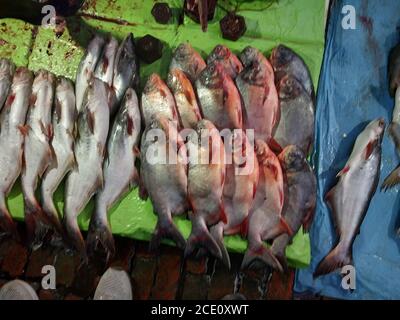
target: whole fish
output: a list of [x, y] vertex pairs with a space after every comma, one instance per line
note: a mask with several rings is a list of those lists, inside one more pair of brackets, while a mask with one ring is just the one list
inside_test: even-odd
[[297, 79], [302, 85], [313, 101], [315, 98], [315, 93], [313, 84], [311, 76], [308, 68], [303, 59], [292, 50], [284, 45], [280, 45], [272, 50], [270, 59], [275, 72], [275, 79], [278, 84], [284, 76], [289, 75]]
[[269, 248], [267, 248], [263, 241], [272, 240], [285, 232], [292, 236], [292, 231], [281, 215], [284, 201], [284, 188], [282, 168], [276, 155], [270, 149], [266, 143], [260, 140], [256, 140], [256, 153], [259, 164], [259, 170], [260, 172], [259, 181], [255, 197], [249, 216], [247, 239], [248, 239], [248, 247], [242, 262], [242, 269], [250, 267], [255, 260], [260, 260], [273, 268], [282, 272], [283, 268]]
[[100, 36], [96, 34], [90, 42], [86, 50], [85, 54], [82, 58], [79, 65], [76, 77], [75, 89], [76, 99], [76, 107], [78, 114], [82, 109], [83, 99], [90, 80], [93, 75], [94, 71], [102, 53], [103, 47], [106, 41]]
[[161, 115], [157, 115], [148, 124], [142, 137], [141, 144], [141, 164], [140, 177], [141, 181], [140, 188], [140, 193], [142, 198], [149, 196], [152, 202], [154, 211], [158, 217], [158, 221], [150, 243], [150, 249], [154, 250], [158, 248], [163, 238], [171, 238], [181, 250], [185, 247], [186, 242], [172, 220], [172, 215], [179, 215], [184, 214], [188, 211], [187, 192], [187, 187], [188, 183], [187, 174], [187, 155], [186, 148], [182, 139], [177, 130], [176, 123], [172, 122], [167, 118]]
[[198, 121], [200, 121], [202, 117], [201, 116], [195, 92], [190, 81], [180, 69], [174, 69], [169, 71], [167, 83], [173, 94], [175, 99], [177, 109], [181, 123], [184, 128], [194, 128]]
[[[295, 235], [303, 224], [303, 232], [309, 231], [315, 212], [317, 187], [317, 183], [315, 175], [312, 169], [308, 163], [304, 154], [298, 146], [287, 146], [278, 157], [283, 171], [285, 184], [284, 198], [283, 217]], [[285, 271], [288, 269], [285, 254], [286, 247], [290, 244], [292, 238], [286, 232], [276, 238], [273, 242], [271, 249], [273, 254], [279, 261]]]
[[272, 68], [267, 59], [255, 48], [248, 47], [242, 53], [241, 58], [245, 66], [244, 70], [236, 77], [236, 84], [243, 100], [244, 127], [247, 129], [253, 129], [256, 140], [263, 140], [271, 145], [276, 145], [272, 137], [273, 129], [278, 121], [280, 112], [278, 94], [275, 86]]
[[77, 218], [93, 196], [103, 187], [103, 163], [106, 150], [106, 143], [108, 134], [110, 117], [109, 108], [107, 101], [107, 91], [106, 84], [97, 78], [91, 78], [88, 89], [85, 95], [82, 112], [78, 115], [77, 126], [78, 135], [74, 147], [74, 152], [76, 161], [76, 165], [70, 173], [67, 179], [65, 189], [64, 223], [66, 232], [69, 239], [74, 248], [78, 250], [82, 257], [86, 260], [85, 244], [81, 233], [79, 229]]
[[240, 94], [234, 82], [228, 74], [224, 71], [224, 67], [219, 63], [215, 63], [207, 66], [201, 73], [195, 83], [196, 88], [201, 110], [204, 118], [210, 120], [219, 130], [228, 129], [242, 129], [243, 125], [242, 120], [242, 106]]
[[303, 87], [296, 79], [291, 76], [287, 75], [280, 80], [278, 88], [280, 103], [280, 109], [281, 115], [274, 131], [274, 140], [283, 148], [290, 145], [296, 145], [302, 150], [305, 155], [309, 154], [312, 148], [314, 140], [315, 107], [313, 101], [306, 92]]
[[[0, 112], [7, 98], [12, 83], [13, 77], [13, 75], [15, 70], [15, 66], [10, 60], [2, 58], [0, 58]], [[0, 129], [1, 131], [1, 126]]]
[[52, 110], [54, 97], [55, 77], [52, 73], [44, 70], [39, 70], [35, 77], [32, 88], [32, 103], [29, 108], [26, 123], [26, 134], [24, 144], [23, 168], [22, 169], [21, 179], [22, 191], [24, 199], [25, 220], [28, 236], [28, 240], [34, 248], [41, 244], [42, 239], [46, 232], [47, 220], [35, 195], [39, 180], [42, 176], [53, 160], [56, 161], [54, 151], [51, 145], [51, 141], [53, 137], [52, 116]]
[[18, 67], [14, 74], [10, 92], [0, 115], [0, 124], [2, 129], [0, 133], [0, 228], [0, 232], [11, 234], [16, 238], [18, 237], [15, 223], [13, 221], [6, 204], [6, 199], [20, 174], [22, 166], [23, 156], [23, 146], [25, 130], [24, 126], [27, 112], [31, 95], [33, 76], [31, 72], [26, 67]]
[[59, 77], [56, 85], [54, 105], [52, 121], [54, 134], [51, 143], [55, 156], [43, 176], [41, 186], [41, 204], [43, 211], [51, 225], [62, 235], [62, 228], [58, 213], [53, 200], [53, 195], [68, 172], [70, 172], [75, 164], [74, 149], [74, 131], [76, 115], [76, 104], [73, 83], [69, 80], [63, 77]]
[[236, 55], [231, 52], [230, 49], [222, 45], [217, 45], [210, 54], [207, 59], [207, 64], [211, 64], [217, 61], [222, 64], [227, 74], [233, 79], [235, 79], [239, 73], [243, 70], [243, 66], [241, 62]]
[[120, 45], [118, 49], [116, 54], [114, 66], [113, 83], [113, 90], [115, 94], [115, 99], [114, 104], [111, 109], [115, 110], [123, 98], [126, 90], [131, 87], [135, 90], [139, 89], [140, 76], [139, 71], [139, 61], [135, 51], [134, 35], [130, 32], [127, 37], [123, 41]]
[[215, 126], [209, 120], [201, 120], [197, 125], [194, 131], [188, 137], [189, 143], [188, 147], [189, 157], [188, 182], [188, 197], [193, 211], [188, 215], [192, 223], [192, 229], [184, 253], [185, 257], [190, 256], [197, 248], [204, 248], [214, 256], [220, 259], [222, 258], [222, 253], [217, 243], [210, 233], [208, 227], [219, 223], [220, 221], [227, 222], [223, 206], [222, 198], [225, 180], [225, 151], [223, 142], [219, 133]]
[[99, 79], [106, 83], [111, 87], [113, 83], [114, 69], [114, 65], [117, 52], [118, 48], [118, 42], [113, 36], [109, 36], [106, 43], [105, 43], [103, 51], [100, 57], [94, 72], [94, 76]]
[[[210, 231], [220, 248], [222, 253], [222, 259], [225, 265], [230, 269], [230, 261], [229, 256], [223, 242], [223, 235], [229, 235], [240, 234], [245, 237], [247, 231], [248, 215], [252, 206], [258, 183], [259, 175], [259, 171], [257, 158], [254, 152], [254, 141], [251, 144], [244, 131], [235, 131], [230, 142], [231, 146], [229, 151], [232, 155], [232, 164], [226, 164], [226, 170], [225, 183], [223, 191], [223, 202], [227, 223], [221, 221], [216, 225], [211, 227]], [[225, 139], [225, 147], [229, 144]]]
[[178, 117], [174, 97], [168, 87], [158, 74], [152, 74], [149, 78], [146, 84], [142, 94], [141, 101], [141, 105], [143, 120], [146, 125], [150, 123], [152, 118], [156, 115], [160, 115], [165, 117], [173, 121], [178, 121]]
[[182, 70], [185, 73], [192, 83], [194, 83], [200, 74], [206, 67], [206, 63], [197, 51], [195, 51], [193, 47], [188, 43], [181, 43], [176, 49], [173, 54], [172, 60], [171, 61], [169, 70], [178, 69]]
[[[390, 94], [394, 96], [395, 102], [394, 110], [393, 111], [392, 120], [388, 128], [389, 133], [391, 137], [395, 144], [397, 152], [400, 153], [400, 91], [399, 87], [400, 83], [400, 44], [391, 51], [389, 59], [389, 84]], [[393, 170], [385, 180], [382, 186], [383, 189], [389, 189], [397, 185], [400, 181], [400, 165], [397, 168]]]
[[103, 168], [104, 176], [104, 185], [102, 190], [96, 195], [95, 204], [95, 210], [91, 218], [89, 230], [87, 238], [87, 245], [88, 251], [92, 256], [101, 243], [106, 253], [108, 261], [115, 254], [115, 246], [107, 214], [109, 209], [131, 189], [139, 184], [138, 174], [135, 163], [141, 128], [141, 122], [140, 113], [137, 95], [132, 88], [128, 88], [124, 98], [120, 109], [117, 114], [109, 136], [107, 145], [108, 155], [104, 162]]
[[367, 212], [371, 200], [376, 190], [379, 181], [381, 161], [381, 141], [384, 133], [385, 123], [383, 119], [378, 119], [371, 122], [357, 138], [352, 152], [343, 170], [338, 174], [339, 180], [337, 184], [326, 194], [326, 201], [332, 213], [334, 223], [339, 240], [336, 246], [319, 264], [313, 276], [316, 277], [330, 273], [343, 266], [352, 264], [352, 246], [355, 239], [360, 230], [361, 225]]

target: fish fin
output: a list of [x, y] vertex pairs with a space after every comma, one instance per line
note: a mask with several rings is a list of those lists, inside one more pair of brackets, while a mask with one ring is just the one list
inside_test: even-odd
[[314, 218], [315, 212], [315, 208], [311, 208], [307, 213], [307, 214], [304, 218], [302, 224], [304, 233], [308, 233], [309, 232]]
[[277, 259], [272, 253], [270, 249], [268, 248], [263, 244], [261, 244], [258, 248], [254, 250], [255, 249], [248, 248], [245, 254], [242, 262], [241, 267], [242, 270], [250, 268], [253, 263], [258, 260], [261, 261], [267, 265], [280, 272], [283, 273], [283, 269], [281, 265]]
[[288, 244], [288, 240], [287, 242], [288, 236], [286, 235], [282, 235], [284, 236], [277, 237], [273, 242], [271, 247], [271, 251], [272, 253], [279, 262], [283, 269], [284, 273], [288, 273], [288, 265], [286, 257], [286, 248]]
[[279, 154], [283, 151], [283, 149], [281, 145], [272, 137], [271, 136], [268, 140], [268, 145], [274, 153]]
[[287, 224], [286, 220], [282, 217], [280, 217], [280, 223], [279, 221], [280, 227], [283, 233], [287, 233], [291, 238], [294, 234], [294, 233], [291, 227]]
[[184, 253], [185, 258], [189, 257], [196, 249], [201, 248], [205, 249], [212, 255], [219, 259], [222, 259], [222, 254], [220, 249], [217, 243], [208, 230], [204, 221], [196, 221], [199, 219], [192, 219], [192, 231], [187, 242]]
[[105, 264], [107, 265], [115, 255], [116, 250], [115, 247], [115, 243], [111, 229], [110, 225], [104, 223], [99, 219], [95, 219], [96, 214], [94, 212], [90, 222], [89, 229], [86, 240], [87, 255], [90, 257], [95, 257], [97, 252], [100, 250], [106, 254]]
[[219, 247], [222, 255], [221, 261], [227, 268], [229, 271], [231, 268], [231, 264], [229, 254], [224, 244], [223, 235], [223, 226], [222, 224], [218, 224], [210, 228], [210, 232], [215, 241]]
[[347, 249], [343, 244], [339, 242], [339, 244], [320, 262], [316, 270], [313, 275], [315, 279], [320, 276], [328, 274], [344, 266], [352, 264], [352, 258], [351, 251], [347, 250]]
[[394, 187], [400, 183], [400, 166], [399, 166], [389, 174], [387, 178], [384, 181], [380, 189], [386, 191]]
[[219, 207], [220, 209], [220, 221], [221, 221], [225, 224], [227, 224], [228, 221], [224, 206], [221, 200]]
[[173, 240], [176, 244], [179, 249], [184, 249], [186, 245], [186, 241], [171, 219], [161, 219], [159, 218], [151, 240], [149, 246], [149, 250], [152, 252], [156, 251], [159, 247], [162, 239], [167, 238]]
[[78, 252], [80, 256], [83, 263], [87, 263], [88, 260], [86, 252], [86, 246], [81, 231], [80, 231], [78, 223], [77, 218], [73, 217], [69, 218], [66, 213], [65, 215], [64, 213], [64, 224], [66, 236], [67, 243], [74, 249]]
[[17, 225], [14, 221], [11, 215], [6, 207], [2, 208], [0, 208], [0, 235], [3, 234], [10, 234], [13, 239], [19, 242], [20, 242], [20, 237], [17, 229]]
[[130, 188], [134, 188], [138, 187], [139, 183], [140, 183], [140, 179], [138, 171], [135, 166], [130, 183]]
[[350, 166], [348, 165], [346, 165], [337, 175], [336, 177], [338, 178], [342, 176], [347, 173], [350, 169]]
[[44, 239], [46, 235], [49, 230], [50, 223], [48, 222], [47, 218], [38, 202], [36, 200], [30, 201], [32, 200], [25, 199], [24, 204], [25, 208], [25, 221], [27, 232], [27, 240], [29, 247], [35, 250], [41, 247]]
[[246, 238], [247, 237], [249, 222], [249, 217], [245, 217], [241, 225], [240, 226], [240, 235], [241, 233], [242, 238]]

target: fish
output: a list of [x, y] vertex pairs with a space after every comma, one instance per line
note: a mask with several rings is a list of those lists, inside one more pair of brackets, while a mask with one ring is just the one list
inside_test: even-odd
[[212, 121], [218, 130], [229, 129], [243, 129], [242, 108], [242, 104], [239, 92], [234, 82], [228, 74], [224, 71], [224, 67], [219, 63], [215, 63], [207, 66], [201, 73], [195, 83], [197, 93], [203, 118]]
[[136, 54], [135, 49], [135, 45], [133, 33], [129, 33], [119, 46], [116, 54], [114, 66], [113, 81], [113, 91], [115, 98], [111, 106], [111, 110], [115, 111], [122, 100], [127, 89], [131, 87], [135, 90], [139, 90], [140, 84], [140, 67], [139, 60]]
[[381, 118], [369, 123], [356, 139], [352, 152], [345, 166], [338, 174], [339, 179], [337, 183], [326, 195], [325, 200], [331, 212], [338, 240], [337, 244], [318, 265], [314, 273], [314, 278], [330, 273], [344, 266], [353, 264], [352, 259], [352, 246], [355, 239], [360, 230], [361, 225], [367, 213], [371, 201], [376, 191], [379, 181], [381, 161], [381, 143], [385, 128], [385, 121]]
[[168, 238], [174, 241], [179, 248], [183, 249], [186, 245], [186, 241], [173, 222], [172, 216], [185, 214], [189, 209], [187, 193], [188, 192], [187, 161], [187, 154], [186, 147], [178, 131], [176, 123], [171, 121], [166, 117], [160, 114], [152, 118], [146, 127], [141, 139], [140, 168], [140, 195], [142, 199], [150, 198], [153, 205], [154, 212], [158, 217], [158, 221], [152, 236], [149, 247], [151, 251], [155, 251], [159, 246], [162, 239]]
[[52, 162], [56, 160], [55, 154], [51, 144], [53, 136], [52, 114], [55, 86], [55, 76], [51, 73], [45, 70], [41, 69], [36, 74], [33, 82], [31, 104], [28, 110], [26, 122], [26, 134], [24, 142], [23, 164], [21, 176], [21, 183], [24, 202], [25, 220], [27, 231], [28, 241], [33, 249], [40, 247], [43, 238], [47, 232], [48, 221], [35, 195], [39, 180]]
[[104, 38], [98, 35], [95, 35], [89, 44], [84, 55], [81, 60], [78, 69], [76, 76], [75, 89], [76, 100], [76, 104], [77, 112], [79, 113], [83, 106], [83, 102], [84, 96], [90, 80], [94, 73], [98, 62], [100, 59], [105, 42]]
[[78, 216], [86, 206], [90, 200], [104, 186], [103, 171], [103, 163], [106, 151], [106, 145], [109, 128], [110, 116], [109, 106], [107, 102], [108, 93], [106, 84], [100, 80], [92, 77], [85, 95], [84, 102], [84, 106], [77, 119], [77, 138], [74, 145], [74, 151], [76, 164], [69, 174], [66, 181], [65, 190], [64, 216], [63, 221], [67, 238], [72, 247], [77, 250], [83, 261], [87, 261], [87, 258], [84, 241], [78, 225]]
[[283, 272], [283, 269], [280, 263], [263, 241], [273, 240], [280, 235], [286, 233], [292, 237], [293, 232], [285, 220], [282, 215], [284, 200], [284, 186], [282, 169], [278, 158], [263, 140], [257, 140], [255, 150], [259, 165], [259, 171], [260, 173], [258, 186], [251, 210], [249, 214], [247, 235], [248, 247], [243, 259], [241, 267], [243, 269], [249, 268], [255, 262], [259, 260], [276, 270]]
[[31, 94], [33, 79], [33, 73], [24, 67], [18, 67], [14, 73], [11, 87], [3, 109], [0, 115], [0, 124], [2, 129], [0, 133], [0, 150], [3, 150], [0, 154], [0, 233], [11, 234], [15, 239], [19, 238], [16, 227], [7, 206], [6, 200], [22, 170], [24, 137], [26, 133], [24, 125], [26, 120], [26, 116], [29, 105]]
[[294, 77], [287, 75], [280, 80], [278, 88], [280, 103], [280, 118], [274, 130], [273, 137], [277, 144], [283, 148], [290, 145], [295, 145], [299, 147], [305, 155], [308, 155], [312, 149], [314, 141], [315, 115], [315, 106], [313, 101], [304, 89], [302, 85]]
[[[9, 60], [4, 58], [0, 58], [0, 112], [6, 100], [13, 81], [13, 75], [15, 71], [15, 65]], [[1, 126], [0, 129], [1, 131]]]
[[138, 145], [140, 140], [141, 124], [141, 119], [138, 100], [136, 93], [132, 88], [128, 88], [122, 103], [120, 109], [116, 115], [107, 143], [107, 156], [103, 164], [104, 182], [104, 186], [98, 193], [95, 198], [95, 209], [92, 215], [86, 242], [87, 249], [89, 256], [93, 256], [101, 244], [106, 254], [107, 263], [115, 253], [115, 246], [110, 225], [108, 221], [108, 211], [130, 190], [139, 184], [139, 176], [135, 164], [138, 153]]
[[69, 79], [62, 77], [58, 77], [55, 92], [54, 106], [52, 118], [53, 136], [51, 143], [55, 156], [43, 176], [40, 189], [41, 197], [41, 206], [47, 220], [53, 228], [57, 231], [59, 235], [63, 236], [63, 230], [58, 212], [53, 201], [53, 195], [65, 177], [72, 169], [76, 165], [74, 153], [76, 109], [76, 102], [73, 83]]
[[169, 120], [178, 122], [178, 115], [176, 110], [176, 106], [175, 102], [174, 97], [166, 84], [160, 77], [160, 76], [154, 73], [149, 78], [146, 84], [142, 94], [141, 101], [141, 105], [142, 115], [145, 126], [150, 123], [152, 118], [156, 115], [161, 115], [169, 119]]
[[222, 253], [217, 243], [210, 233], [208, 227], [212, 226], [222, 221], [226, 224], [227, 220], [223, 205], [223, 192], [225, 180], [225, 149], [224, 144], [218, 131], [211, 121], [204, 119], [199, 121], [194, 131], [191, 132], [187, 138], [188, 142], [189, 168], [188, 166], [188, 196], [192, 211], [188, 214], [192, 224], [192, 229], [184, 253], [185, 258], [190, 256], [197, 249], [203, 248], [212, 255], [219, 259], [222, 259]]
[[[306, 156], [298, 146], [291, 145], [286, 147], [278, 157], [283, 171], [284, 179], [284, 203], [282, 216], [295, 235], [299, 230], [303, 225], [303, 231], [308, 232], [312, 223], [315, 214], [317, 187], [317, 183], [315, 174], [306, 159]], [[274, 239], [271, 248], [272, 254], [276, 257], [285, 271], [289, 270], [285, 254], [286, 247], [291, 243], [292, 237], [285, 233]]]
[[232, 154], [232, 164], [226, 164], [225, 182], [223, 192], [223, 204], [227, 222], [220, 221], [219, 223], [211, 227], [210, 231], [220, 248], [222, 255], [222, 260], [229, 270], [231, 265], [229, 255], [224, 245], [223, 240], [223, 235], [231, 235], [240, 234], [245, 238], [248, 227], [248, 216], [254, 200], [259, 178], [259, 171], [257, 158], [254, 152], [254, 142], [249, 139], [244, 131], [235, 130], [231, 138], [225, 140], [225, 146], [230, 145], [226, 153]]
[[179, 69], [174, 69], [169, 71], [168, 77], [167, 84], [173, 94], [175, 99], [176, 107], [179, 116], [180, 122], [183, 128], [194, 128], [196, 125], [202, 118], [196, 96], [194, 90], [190, 81], [183, 72]]
[[[389, 124], [388, 131], [396, 147], [397, 153], [400, 153], [400, 91], [399, 87], [400, 83], [400, 44], [391, 51], [389, 58], [389, 68], [388, 72], [389, 76], [389, 85], [390, 95], [394, 97], [395, 103], [391, 123]], [[398, 166], [386, 177], [382, 185], [382, 189], [386, 190], [390, 189], [399, 184], [400, 180], [400, 166]]]
[[280, 115], [280, 111], [278, 93], [274, 81], [274, 77], [272, 67], [266, 58], [255, 48], [248, 47], [241, 53], [241, 59], [245, 67], [241, 73], [236, 77], [236, 85], [241, 95], [243, 102], [244, 129], [254, 130], [255, 139], [264, 141], [275, 148], [280, 150], [281, 148], [274, 140], [272, 134], [275, 126], [279, 120]]
[[113, 83], [114, 73], [114, 65], [119, 44], [117, 40], [113, 36], [109, 36], [104, 46], [104, 48], [96, 66], [94, 73], [95, 77], [101, 80], [111, 87]]
[[207, 59], [207, 64], [211, 64], [217, 61], [222, 64], [227, 74], [233, 79], [235, 79], [239, 73], [243, 70], [243, 66], [241, 62], [237, 56], [233, 54], [231, 50], [225, 46], [221, 45], [217, 45], [210, 54]]
[[312, 100], [315, 100], [315, 92], [311, 76], [308, 68], [306, 64], [302, 58], [291, 49], [283, 45], [279, 45], [273, 49], [270, 58], [273, 67], [275, 72], [275, 79], [278, 84], [285, 75], [290, 75], [298, 80], [302, 85]]
[[206, 64], [204, 60], [198, 52], [188, 43], [181, 43], [176, 49], [173, 54], [173, 56], [170, 65], [169, 70], [178, 69], [182, 70], [186, 75], [192, 83], [194, 83], [202, 71], [206, 68]]

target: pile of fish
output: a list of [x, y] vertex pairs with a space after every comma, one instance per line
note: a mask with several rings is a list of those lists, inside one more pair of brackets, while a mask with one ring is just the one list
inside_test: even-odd
[[[50, 229], [67, 241], [86, 258], [101, 247], [111, 259], [115, 249], [107, 211], [129, 191], [138, 185], [141, 198], [150, 199], [158, 220], [149, 248], [156, 250], [163, 238], [170, 238], [185, 252], [185, 256], [212, 254], [230, 268], [229, 255], [224, 245], [223, 236], [239, 234], [248, 240], [248, 248], [243, 260], [243, 269], [258, 260], [282, 272], [287, 268], [285, 249], [302, 225], [308, 231], [314, 215], [316, 199], [316, 178], [307, 160], [314, 142], [314, 90], [309, 72], [303, 60], [292, 50], [282, 45], [274, 49], [269, 59], [255, 48], [247, 47], [237, 56], [224, 46], [218, 45], [205, 60], [187, 42], [178, 46], [173, 55], [167, 80], [154, 73], [148, 78], [140, 98], [135, 94], [139, 87], [139, 65], [135, 53], [134, 39], [131, 34], [120, 44], [111, 35], [106, 39], [95, 35], [80, 63], [75, 84], [41, 69], [34, 75], [24, 67], [16, 68], [9, 60], [0, 60], [0, 174], [0, 227], [2, 231], [17, 236], [15, 225], [7, 208], [6, 199], [17, 178], [21, 176], [28, 240], [33, 247], [38, 247]], [[78, 227], [77, 217], [93, 197], [95, 203], [86, 243]], [[192, 223], [192, 232], [186, 241], [172, 220], [172, 216], [187, 214]], [[64, 179], [65, 183], [63, 219], [53, 203], [53, 194]], [[140, 162], [138, 169], [134, 162]]]

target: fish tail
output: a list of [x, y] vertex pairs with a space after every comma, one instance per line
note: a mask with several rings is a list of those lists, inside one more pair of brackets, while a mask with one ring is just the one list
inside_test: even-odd
[[27, 233], [27, 240], [30, 247], [35, 250], [41, 247], [44, 239], [49, 230], [48, 226], [49, 224], [47, 219], [41, 207], [36, 199], [32, 199], [25, 198], [24, 204], [25, 206], [25, 221]]
[[59, 216], [53, 200], [51, 196], [43, 196], [42, 207], [42, 209], [48, 223], [48, 226], [55, 231], [61, 236], [63, 236], [63, 230], [61, 222], [59, 218]]
[[286, 257], [286, 248], [289, 243], [289, 236], [286, 234], [282, 234], [275, 239], [272, 244], [271, 249], [272, 254], [274, 255], [281, 265], [285, 273], [288, 271], [288, 265]]
[[17, 226], [8, 210], [4, 200], [4, 196], [3, 195], [0, 205], [0, 234], [4, 234], [9, 235], [17, 241], [21, 241], [20, 240], [19, 234], [17, 230]]
[[222, 259], [222, 255], [220, 247], [212, 236], [207, 228], [206, 224], [204, 220], [196, 218], [192, 220], [192, 231], [190, 235], [185, 249], [184, 256], [186, 258], [192, 254], [196, 249], [202, 248], [206, 249], [209, 253], [219, 259]]
[[242, 270], [251, 267], [252, 264], [257, 261], [260, 261], [273, 268], [273, 269], [283, 273], [283, 268], [277, 258], [272, 254], [271, 250], [261, 243], [257, 248], [253, 248], [249, 247], [246, 252], [243, 259], [241, 267]]
[[108, 221], [103, 221], [103, 219], [98, 219], [99, 215], [95, 212], [92, 216], [86, 241], [87, 253], [89, 257], [93, 257], [98, 250], [101, 244], [102, 249], [106, 255], [106, 265], [114, 257], [115, 253], [115, 244], [110, 225], [109, 225]]
[[179, 248], [184, 249], [186, 245], [186, 241], [178, 229], [173, 222], [170, 216], [166, 218], [159, 217], [158, 221], [151, 240], [149, 245], [149, 249], [153, 252], [159, 248], [162, 239], [168, 238], [174, 241]]
[[77, 219], [74, 217], [67, 217], [66, 215], [64, 222], [65, 229], [67, 240], [73, 248], [74, 249], [79, 253], [83, 262], [87, 263], [88, 259], [87, 257], [86, 250], [85, 242], [83, 238], [82, 234], [79, 228]]
[[231, 266], [230, 257], [228, 252], [224, 244], [223, 237], [223, 222], [222, 224], [221, 222], [216, 225], [210, 228], [210, 232], [212, 236], [221, 250], [222, 257], [222, 261], [225, 266], [230, 270]]
[[400, 183], [400, 166], [399, 166], [389, 174], [389, 175], [384, 181], [381, 187], [381, 190], [385, 190], [386, 191], [392, 188], [398, 184]]
[[350, 250], [340, 242], [320, 263], [314, 273], [314, 278], [324, 275], [328, 274], [344, 266], [352, 264], [352, 255]]

